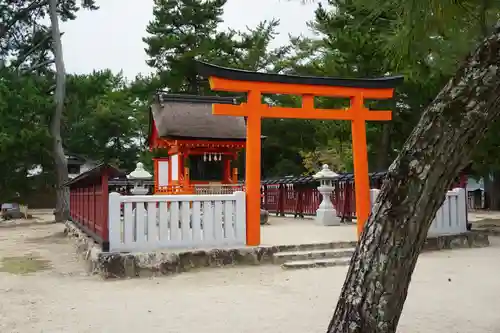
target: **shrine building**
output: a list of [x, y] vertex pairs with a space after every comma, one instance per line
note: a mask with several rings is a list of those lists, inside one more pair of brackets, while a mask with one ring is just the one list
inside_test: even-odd
[[154, 170], [155, 194], [201, 194], [196, 188], [215, 188], [228, 187], [232, 184], [237, 185], [238, 179], [238, 170], [236, 166], [236, 160], [239, 152], [246, 146], [246, 125], [244, 117], [218, 116], [212, 114], [212, 103], [238, 105], [236, 99], [229, 97], [170, 94], [160, 91], [155, 95], [155, 99], [150, 109], [149, 132], [149, 147], [151, 151], [155, 151]]

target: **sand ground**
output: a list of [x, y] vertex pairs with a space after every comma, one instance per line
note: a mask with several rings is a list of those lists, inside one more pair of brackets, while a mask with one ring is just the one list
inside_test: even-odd
[[[276, 266], [266, 266], [214, 269], [168, 277], [114, 281], [103, 281], [85, 274], [81, 263], [75, 259], [72, 245], [62, 236], [62, 225], [34, 223], [16, 227], [0, 226], [0, 267], [5, 259], [29, 258], [35, 262], [46, 260], [43, 265], [34, 265], [39, 271], [23, 275], [15, 274], [15, 265], [11, 272], [0, 271], [0, 332], [5, 333], [87, 333], [143, 332], [152, 333], [187, 333], [195, 332], [218, 333], [316, 333], [325, 332], [346, 273], [347, 267], [339, 267], [292, 271], [285, 271]], [[500, 239], [492, 238], [491, 248], [446, 251], [423, 254], [420, 258], [413, 279], [399, 328], [401, 333], [469, 333], [500, 332], [500, 316], [498, 310], [500, 302]]]

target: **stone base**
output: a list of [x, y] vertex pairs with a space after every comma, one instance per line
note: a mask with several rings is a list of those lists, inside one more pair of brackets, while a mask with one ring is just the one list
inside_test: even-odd
[[315, 220], [317, 224], [324, 226], [337, 226], [341, 224], [340, 222], [341, 222], [340, 218], [337, 216], [337, 212], [333, 209], [319, 209], [316, 211], [316, 215]]
[[[184, 250], [179, 252], [168, 251], [162, 252], [136, 253], [112, 253], [102, 252], [100, 246], [78, 228], [70, 221], [66, 221], [65, 234], [73, 239], [76, 247], [76, 251], [85, 263], [87, 271], [91, 274], [95, 274], [105, 279], [114, 278], [123, 278], [146, 277], [168, 275], [205, 268], [242, 265], [274, 264], [274, 254], [278, 252], [318, 250], [356, 247], [356, 242], [339, 242], [308, 244], [251, 247], [241, 248]], [[489, 246], [488, 235], [482, 232], [472, 231], [459, 235], [453, 235], [430, 238], [426, 241], [423, 251], [428, 251], [459, 248], [484, 247]]]
[[64, 232], [66, 236], [72, 239], [74, 243], [76, 252], [79, 258], [84, 262], [85, 266], [85, 270], [90, 274], [100, 274], [99, 259], [102, 253], [101, 246], [95, 242], [92, 238], [88, 236], [81, 230], [71, 221], [65, 221], [65, 227]]
[[463, 248], [471, 248], [488, 247], [490, 244], [488, 236], [486, 233], [478, 231], [469, 231], [463, 234], [455, 235], [448, 235], [433, 237], [427, 239], [424, 245], [423, 251], [430, 251], [450, 249]]
[[260, 225], [264, 225], [268, 224], [269, 216], [269, 212], [267, 210], [261, 209], [260, 212]]

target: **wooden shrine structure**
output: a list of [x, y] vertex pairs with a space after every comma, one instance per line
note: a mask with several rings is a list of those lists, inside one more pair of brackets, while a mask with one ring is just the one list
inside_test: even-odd
[[234, 163], [238, 154], [246, 145], [246, 129], [244, 117], [217, 117], [212, 115], [212, 104], [237, 105], [236, 99], [213, 96], [176, 95], [160, 91], [155, 96], [155, 100], [150, 109], [149, 134], [149, 144], [150, 150], [155, 150], [160, 157], [154, 158], [154, 168], [155, 194], [195, 194], [195, 185], [203, 185], [207, 188], [234, 184], [237, 187], [238, 171]]
[[[261, 118], [289, 118], [335, 120], [346, 120], [351, 122], [352, 133], [356, 206], [359, 237], [370, 214], [370, 193], [366, 136], [366, 121], [386, 121], [391, 119], [391, 111], [372, 111], [365, 106], [365, 99], [389, 99], [393, 97], [394, 88], [403, 81], [403, 76], [368, 79], [348, 79], [321, 77], [311, 77], [252, 72], [221, 67], [199, 61], [198, 68], [200, 75], [209, 79], [211, 90], [247, 94], [247, 102], [236, 105], [217, 103], [213, 105], [213, 114], [223, 116], [247, 117], [245, 185], [247, 196], [247, 245], [255, 246], [260, 244], [260, 230], [261, 146]], [[262, 103], [263, 94], [285, 94], [301, 96], [302, 106], [297, 108], [270, 106]], [[315, 96], [350, 98], [350, 107], [346, 109], [320, 109], [315, 106]]]

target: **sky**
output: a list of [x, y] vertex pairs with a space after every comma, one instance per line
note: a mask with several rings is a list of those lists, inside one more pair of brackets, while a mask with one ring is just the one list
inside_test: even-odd
[[[122, 70], [126, 78], [133, 79], [137, 73], [146, 74], [152, 72], [145, 62], [147, 57], [144, 51], [145, 46], [141, 39], [146, 35], [145, 27], [152, 18], [153, 0], [103, 0], [99, 2], [100, 10], [91, 12], [82, 10], [75, 21], [61, 23], [61, 29], [64, 33], [63, 38], [63, 50], [67, 72], [80, 74], [108, 68], [116, 73]], [[312, 19], [316, 5], [311, 0], [304, 3], [299, 0], [229, 0], [225, 7], [223, 28], [229, 27], [234, 29], [243, 30], [247, 27], [255, 27], [260, 21], [276, 18], [280, 20], [279, 35], [274, 41], [272, 46], [276, 47], [287, 43], [289, 34], [296, 36], [301, 35], [312, 35], [305, 23]]]

